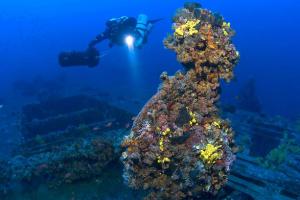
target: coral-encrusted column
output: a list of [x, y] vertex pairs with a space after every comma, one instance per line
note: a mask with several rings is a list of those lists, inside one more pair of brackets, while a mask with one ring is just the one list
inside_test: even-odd
[[174, 17], [174, 34], [167, 37], [164, 42], [166, 47], [175, 51], [179, 62], [185, 66], [185, 72], [178, 72], [171, 78], [165, 72], [161, 76], [163, 83], [157, 94], [147, 103], [136, 119], [130, 135], [123, 142], [123, 147], [127, 150], [121, 155], [125, 168], [124, 177], [132, 187], [150, 190], [149, 199], [185, 199], [199, 197], [205, 194], [216, 194], [226, 181], [234, 155], [233, 131], [227, 121], [220, 118], [216, 104], [219, 98], [220, 79], [231, 80], [233, 76], [233, 67], [237, 62], [239, 55], [230, 39], [234, 33], [230, 26], [221, 16], [201, 8], [198, 4], [190, 3], [178, 11]]

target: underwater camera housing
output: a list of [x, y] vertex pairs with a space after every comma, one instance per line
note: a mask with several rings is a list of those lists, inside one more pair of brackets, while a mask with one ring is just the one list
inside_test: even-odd
[[63, 52], [59, 54], [59, 64], [63, 67], [82, 66], [94, 67], [98, 65], [99, 63], [99, 53], [97, 49], [95, 48], [90, 48], [85, 51], [82, 52], [78, 51], [67, 52]]

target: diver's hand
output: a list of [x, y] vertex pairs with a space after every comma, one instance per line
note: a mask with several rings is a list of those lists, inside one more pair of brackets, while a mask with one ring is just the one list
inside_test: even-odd
[[86, 51], [86, 55], [93, 57], [99, 57], [99, 52], [95, 47], [91, 46], [89, 46]]
[[95, 48], [95, 46], [98, 42], [97, 39], [95, 39], [91, 41], [88, 46], [88, 50], [90, 48]]

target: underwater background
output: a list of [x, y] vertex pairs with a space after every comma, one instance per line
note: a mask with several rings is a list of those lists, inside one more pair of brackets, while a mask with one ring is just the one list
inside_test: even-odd
[[[23, 141], [22, 128], [23, 106], [69, 96], [79, 95], [96, 96], [104, 102], [121, 109], [120, 113], [126, 112], [126, 120], [122, 119], [126, 128], [128, 119], [138, 114], [144, 105], [156, 92], [161, 82], [160, 75], [165, 70], [171, 75], [183, 68], [176, 58], [175, 53], [165, 48], [162, 42], [168, 33], [172, 33], [172, 17], [178, 8], [182, 7], [185, 1], [173, 0], [155, 1], [145, 0], [91, 0], [87, 1], [75, 0], [26, 0], [1, 0], [0, 5], [0, 110], [0, 158], [6, 162], [23, 151], [19, 146]], [[231, 113], [225, 114], [238, 128], [233, 127], [237, 135], [245, 129], [239, 130], [238, 124], [244, 115], [234, 115], [233, 110], [245, 108], [254, 116], [280, 127], [275, 130], [281, 133], [276, 142], [270, 141], [270, 146], [263, 142], [259, 143], [257, 138], [251, 142], [261, 146], [257, 150], [257, 157], [263, 157], [278, 146], [277, 150], [282, 151], [286, 131], [298, 142], [300, 127], [300, 67], [299, 63], [300, 29], [300, 2], [296, 0], [281, 1], [277, 0], [246, 0], [242, 1], [226, 0], [203, 0], [199, 2], [205, 8], [219, 13], [230, 23], [236, 34], [233, 38], [233, 42], [240, 54], [240, 60], [234, 71], [235, 77], [230, 84], [222, 81], [221, 104]], [[126, 47], [108, 47], [108, 41], [96, 46], [101, 55], [100, 64], [94, 68], [83, 67], [63, 68], [59, 66], [57, 56], [62, 51], [85, 50], [89, 41], [105, 29], [105, 23], [109, 18], [124, 16], [136, 17], [141, 13], [147, 14], [150, 19], [164, 18], [151, 31], [147, 43], [142, 49], [136, 50], [134, 60]], [[73, 187], [69, 185], [57, 189], [52, 195], [65, 199], [139, 199], [144, 194], [129, 189], [123, 184], [122, 173], [122, 165], [112, 165], [111, 170], [104, 173], [104, 177], [97, 185], [84, 181]], [[16, 199], [47, 199], [32, 192], [26, 193], [28, 189], [22, 190], [18, 188], [18, 195], [14, 196], [5, 190], [3, 198]], [[113, 129], [115, 136], [105, 135], [108, 139], [121, 140], [124, 135]], [[89, 197], [83, 195], [95, 192], [102, 193], [109, 192], [106, 197]], [[77, 186], [83, 188], [81, 197], [73, 194]], [[300, 188], [294, 187], [295, 194], [289, 196], [297, 200]], [[293, 162], [299, 162], [299, 149], [292, 149], [297, 155]], [[114, 179], [118, 181], [107, 184], [101, 181]], [[242, 141], [249, 140], [246, 130]], [[240, 196], [234, 199], [246, 199], [251, 197]], [[299, 169], [297, 169], [298, 176], [296, 180], [299, 184]], [[46, 189], [42, 188], [42, 194], [47, 194]], [[5, 169], [0, 167], [0, 173], [4, 173]], [[112, 127], [109, 121], [105, 126]], [[120, 195], [113, 196], [119, 190]], [[249, 129], [252, 133], [255, 129]]]
[[[164, 70], [172, 73], [180, 68], [175, 59], [173, 53], [164, 49], [162, 41], [166, 34], [170, 32], [171, 18], [176, 9], [182, 5], [183, 1], [96, 1], [92, 0], [84, 3], [80, 1], [19, 1], [1, 1], [1, 63], [1, 95], [6, 97], [10, 90], [11, 83], [19, 79], [31, 80], [34, 76], [42, 76], [46, 79], [52, 79], [63, 73], [68, 77], [68, 85], [64, 87], [88, 85], [96, 86], [108, 90], [126, 91], [127, 96], [140, 95], [147, 99], [157, 88], [159, 74]], [[299, 111], [299, 85], [298, 48], [300, 42], [298, 38], [300, 30], [298, 21], [300, 17], [298, 13], [300, 3], [295, 0], [291, 0], [284, 2], [277, 0], [255, 1], [204, 1], [200, 2], [206, 7], [220, 13], [231, 22], [237, 33], [234, 41], [241, 54], [241, 60], [235, 72], [238, 81], [225, 88], [230, 88], [230, 92], [223, 92], [227, 100], [236, 95], [231, 91], [250, 78], [255, 78], [257, 85], [257, 92], [265, 112], [273, 114], [284, 115], [291, 118], [297, 118]], [[99, 67], [92, 69], [84, 68], [62, 69], [58, 66], [57, 54], [63, 50], [85, 49], [88, 42], [104, 29], [105, 21], [113, 17], [126, 15], [131, 16], [136, 16], [140, 13], [146, 13], [151, 18], [165, 18], [155, 26], [150, 36], [148, 44], [138, 53], [138, 61], [133, 69], [127, 55], [127, 48], [114, 48], [109, 50], [108, 55], [103, 58]], [[101, 44], [98, 48], [103, 51], [108, 49], [107, 44]]]

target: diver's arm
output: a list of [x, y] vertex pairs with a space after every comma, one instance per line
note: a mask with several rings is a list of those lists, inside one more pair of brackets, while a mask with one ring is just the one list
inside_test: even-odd
[[102, 33], [97, 36], [96, 37], [96, 38], [89, 43], [89, 48], [93, 47], [104, 40], [109, 39], [110, 39], [119, 33], [118, 32], [118, 31], [122, 25], [128, 21], [128, 17], [124, 16], [123, 17], [117, 18], [113, 18], [107, 21], [106, 24], [106, 30]]
[[104, 40], [109, 38], [109, 35], [107, 31], [104, 32], [96, 36], [96, 38], [89, 43], [89, 47], [92, 48], [90, 47], [95, 47], [95, 45], [96, 45]]

